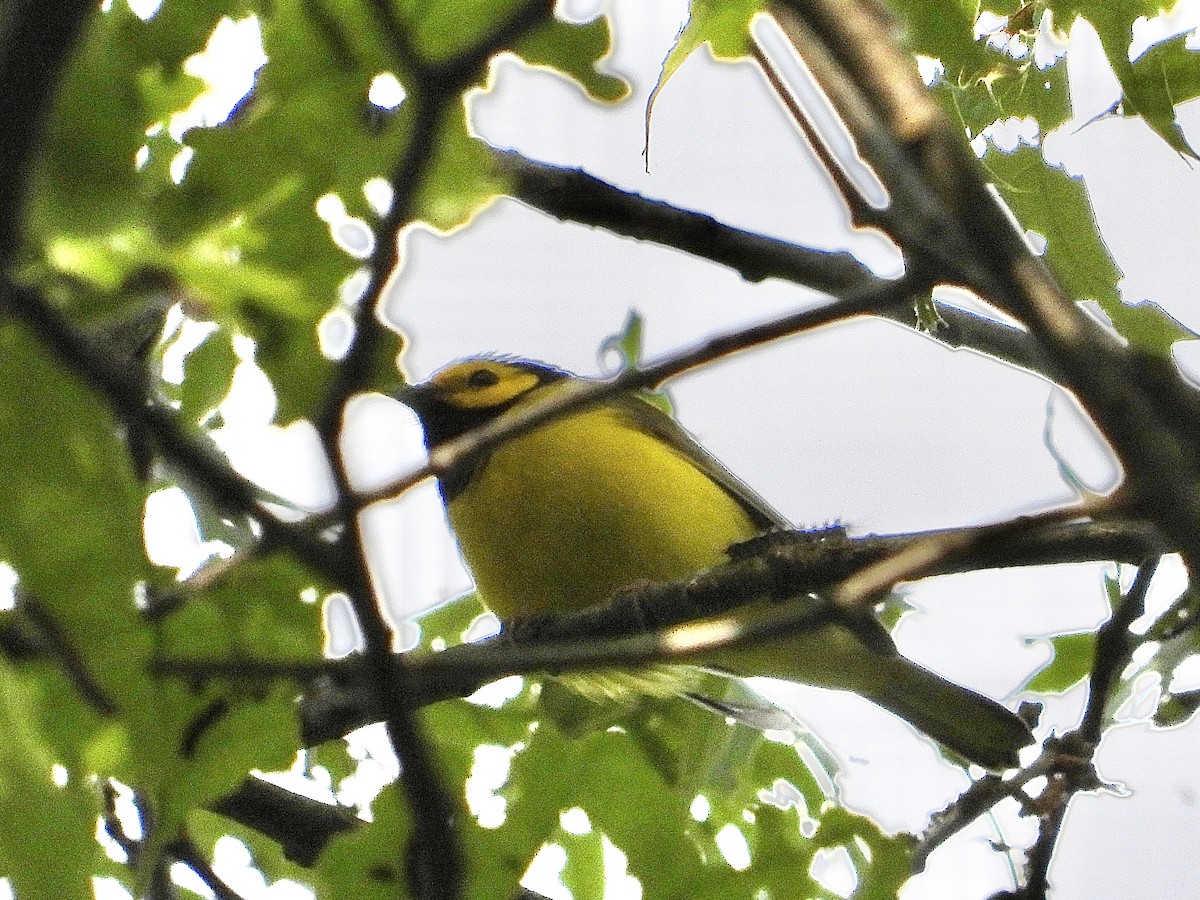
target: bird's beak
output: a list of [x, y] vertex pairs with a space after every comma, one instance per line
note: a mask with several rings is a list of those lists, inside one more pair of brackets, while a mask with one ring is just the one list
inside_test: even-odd
[[427, 384], [413, 384], [402, 387], [392, 395], [395, 400], [408, 407], [424, 422], [425, 415], [433, 399], [434, 389]]

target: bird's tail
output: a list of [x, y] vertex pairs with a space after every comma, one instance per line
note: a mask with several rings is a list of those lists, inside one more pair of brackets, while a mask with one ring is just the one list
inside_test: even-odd
[[880, 680], [869, 693], [869, 699], [899, 716], [949, 749], [988, 769], [1012, 768], [1018, 765], [1018, 751], [1033, 740], [1029, 727], [1014, 713], [995, 701], [950, 681], [901, 657], [896, 657], [898, 664], [893, 677]]

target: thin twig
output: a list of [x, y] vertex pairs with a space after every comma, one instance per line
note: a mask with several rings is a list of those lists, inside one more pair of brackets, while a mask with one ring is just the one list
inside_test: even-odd
[[[1154, 557], [1140, 564], [1136, 578], [1111, 618], [1097, 633], [1097, 644], [1089, 684], [1089, 701], [1080, 725], [1070, 733], [1047, 741], [1038, 759], [1006, 780], [990, 775], [977, 782], [936, 817], [920, 839], [913, 853], [913, 872], [921, 871], [932, 851], [1007, 796], [1022, 800], [1025, 809], [1041, 817], [1038, 837], [1026, 860], [1025, 886], [1004, 895], [1012, 900], [1037, 900], [1046, 897], [1048, 869], [1069, 801], [1078, 791], [1094, 789], [1099, 785], [1091, 759], [1102, 733], [1103, 714], [1119, 675], [1128, 663], [1139, 642], [1133, 639], [1128, 627], [1143, 613], [1145, 597], [1162, 557]], [[1033, 802], [1020, 793], [1029, 782], [1044, 776], [1051, 780], [1041, 795]]]
[[685, 209], [618, 188], [582, 170], [535, 162], [509, 151], [496, 151], [497, 163], [511, 179], [510, 195], [526, 204], [561, 219], [602, 227], [615, 233], [662, 244], [732, 268], [748, 281], [759, 282], [768, 278], [781, 278], [839, 297], [872, 286], [881, 287], [887, 283], [847, 252], [817, 250], [726, 225], [709, 215]]
[[976, 781], [946, 808], [934, 816], [914, 847], [910, 861], [913, 874], [923, 871], [930, 856], [936, 849], [1003, 800], [1015, 796], [1030, 782], [1039, 777], [1047, 776], [1056, 770], [1059, 764], [1054, 755], [1043, 753], [1034, 763], [1006, 778], [990, 773]]
[[[683, 209], [618, 188], [579, 169], [565, 168], [528, 160], [513, 152], [497, 152], [498, 163], [512, 179], [511, 196], [557, 218], [603, 228], [611, 232], [672, 247], [730, 268], [752, 283], [775, 277], [840, 298], [876, 285], [882, 291], [889, 282], [874, 275], [851, 254], [813, 249], [727, 225], [706, 214]], [[951, 347], [973, 349], [1049, 377], [1052, 373], [1043, 353], [1024, 330], [940, 302], [936, 308], [944, 324], [929, 336]], [[893, 302], [882, 302], [872, 312], [913, 328], [916, 320], [911, 296], [897, 296]]]
[[1129, 630], [1133, 622], [1143, 614], [1149, 587], [1162, 557], [1156, 557], [1139, 566], [1134, 582], [1108, 621], [1098, 631], [1094, 659], [1089, 682], [1089, 700], [1078, 732], [1083, 738], [1094, 745], [1100, 741], [1105, 708], [1121, 673], [1131, 659], [1133, 652], [1140, 643]]
[[845, 299], [815, 310], [807, 310], [766, 323], [747, 327], [716, 337], [650, 365], [628, 369], [608, 380], [578, 380], [552, 395], [518, 407], [456, 438], [443, 442], [430, 451], [428, 462], [418, 469], [360, 497], [360, 503], [366, 504], [399, 495], [427, 479], [444, 475], [474, 456], [548, 421], [589, 405], [598, 403], [615, 394], [644, 387], [654, 387], [687, 371], [753, 347], [858, 315], [869, 314], [877, 307], [928, 289], [927, 283], [903, 279], [878, 289], [872, 287], [849, 295]]
[[25, 592], [20, 592], [18, 609], [35, 627], [39, 633], [38, 645], [60, 664], [82, 698], [101, 714], [111, 716], [118, 712], [118, 706], [87, 667], [82, 656], [76, 649], [66, 631], [41, 601]]
[[887, 216], [881, 216], [880, 211], [867, 202], [849, 176], [844, 165], [835, 155], [817, 127], [811, 114], [799, 103], [760, 43], [756, 40], [752, 48], [752, 54], [779, 100], [801, 131], [837, 193], [846, 205], [852, 223], [859, 228], [884, 225]]

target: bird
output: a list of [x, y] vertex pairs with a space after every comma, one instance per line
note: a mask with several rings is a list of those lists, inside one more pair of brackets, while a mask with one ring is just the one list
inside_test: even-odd
[[[439, 489], [451, 527], [481, 601], [504, 625], [528, 617], [575, 612], [610, 600], [616, 591], [639, 583], [676, 581], [723, 562], [730, 547], [770, 531], [793, 526], [710, 454], [668, 414], [637, 392], [624, 392], [550, 420], [471, 457], [439, 476]], [[864, 642], [859, 632], [835, 623], [752, 647], [720, 650], [700, 663], [739, 676], [767, 676], [856, 693], [897, 715], [950, 750], [989, 770], [1017, 766], [1019, 749], [1033, 740], [1028, 724], [1002, 704], [948, 680], [897, 653], [884, 627], [875, 620], [880, 638]], [[452, 363], [421, 383], [406, 386], [395, 396], [416, 414], [430, 450], [510, 411], [552, 396], [580, 378], [552, 365], [516, 357], [478, 356]]]

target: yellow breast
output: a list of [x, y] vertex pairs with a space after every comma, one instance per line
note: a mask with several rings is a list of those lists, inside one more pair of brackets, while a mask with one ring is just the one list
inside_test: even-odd
[[573, 610], [604, 601], [618, 588], [642, 581], [667, 581], [719, 563], [727, 546], [760, 532], [741, 504], [676, 449], [636, 428], [616, 410], [600, 407], [562, 418], [511, 441], [493, 453], [462, 492], [449, 505], [449, 518], [484, 603], [504, 621], [526, 615]]

